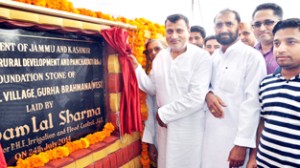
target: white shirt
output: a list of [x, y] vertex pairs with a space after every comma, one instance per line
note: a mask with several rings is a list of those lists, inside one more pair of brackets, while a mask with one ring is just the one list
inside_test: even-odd
[[229, 163], [227, 160], [231, 149], [235, 145], [254, 148], [256, 144], [256, 132], [259, 119], [259, 113], [260, 106], [258, 96], [259, 83], [266, 74], [266, 67], [264, 59], [257, 50], [238, 41], [227, 49], [225, 53], [224, 53], [219, 49], [214, 52], [213, 57], [213, 72], [211, 84], [211, 88], [214, 94], [221, 98], [227, 106], [224, 108], [224, 118], [219, 119], [214, 117], [209, 110], [207, 110], [204, 139], [203, 158], [203, 168], [213, 168], [228, 167]]
[[136, 69], [137, 76], [140, 88], [148, 93], [152, 95], [156, 94], [159, 115], [163, 122], [167, 124], [167, 128], [159, 127], [158, 125], [158, 167], [164, 168], [193, 167], [200, 167], [201, 159], [201, 152], [204, 124], [204, 111], [205, 97], [208, 91], [210, 78], [211, 78], [212, 66], [211, 57], [209, 53], [198, 47], [191, 44], [187, 44], [187, 50], [173, 60], [169, 48], [161, 51], [154, 60], [152, 66], [152, 70], [150, 74], [150, 78], [145, 74], [141, 67]]
[[145, 120], [145, 125], [143, 134], [142, 141], [147, 143], [154, 144], [156, 147], [157, 149], [157, 138], [156, 133], [157, 135], [156, 128], [156, 120], [155, 115], [156, 117], [157, 108], [155, 96], [153, 96], [147, 95], [146, 100], [147, 107], [148, 113], [148, 117], [146, 121]]

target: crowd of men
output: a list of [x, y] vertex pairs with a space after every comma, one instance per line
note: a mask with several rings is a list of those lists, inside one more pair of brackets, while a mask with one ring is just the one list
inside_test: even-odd
[[140, 88], [155, 99], [148, 112], [152, 117], [146, 121], [152, 123], [145, 126], [148, 131], [144, 134], [143, 142], [151, 143], [150, 158], [157, 163], [158, 168], [200, 168], [241, 167], [254, 168], [258, 167], [267, 168], [300, 167], [300, 45], [300, 18], [283, 19], [283, 9], [275, 3], [264, 3], [257, 6], [253, 11], [251, 23], [242, 22], [238, 12], [230, 9], [225, 9], [216, 14], [214, 21], [214, 28], [215, 34], [207, 37], [204, 28], [200, 26], [190, 26], [187, 17], [178, 13], [168, 16], [165, 22], [167, 49], [160, 48], [153, 60], [150, 74], [146, 73], [132, 56]]

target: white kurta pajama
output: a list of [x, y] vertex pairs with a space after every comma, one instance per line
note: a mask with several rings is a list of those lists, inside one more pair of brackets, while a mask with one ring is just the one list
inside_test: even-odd
[[[207, 110], [203, 149], [203, 161], [202, 168], [222, 168], [229, 167], [228, 157], [231, 149], [236, 145], [253, 148], [256, 144], [256, 133], [260, 112], [259, 113], [260, 106], [258, 96], [259, 83], [266, 74], [266, 67], [265, 62], [261, 54], [253, 48], [250, 47], [239, 41], [228, 48], [224, 54], [220, 49], [214, 52], [213, 56], [213, 72], [211, 84], [212, 92], [223, 100], [227, 106], [224, 108], [224, 118], [215, 118], [207, 108]], [[243, 167], [246, 167], [246, 161]]]
[[157, 149], [157, 134], [156, 117], [155, 119], [157, 109], [156, 100], [155, 96], [147, 95], [146, 100], [147, 107], [148, 113], [148, 117], [145, 123], [145, 125], [143, 134], [142, 141], [147, 143], [154, 144]]
[[149, 79], [140, 66], [136, 71], [140, 88], [148, 93], [152, 95], [156, 94], [159, 115], [163, 122], [167, 124], [167, 128], [158, 126], [157, 130], [158, 136], [158, 168], [199, 168], [201, 163], [201, 154], [204, 125], [204, 109], [205, 97], [208, 91], [209, 86], [209, 82], [211, 78], [212, 66], [211, 57], [207, 52], [189, 43], [186, 51], [174, 59], [172, 59], [170, 52], [170, 48], [161, 51], [156, 57], [152, 65], [152, 70]]

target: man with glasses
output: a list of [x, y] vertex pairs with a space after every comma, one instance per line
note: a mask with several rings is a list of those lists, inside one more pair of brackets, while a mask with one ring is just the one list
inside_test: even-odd
[[258, 167], [269, 168], [300, 168], [300, 142], [299, 138], [300, 116], [299, 109], [300, 105], [300, 101], [299, 97], [300, 93], [300, 66], [300, 18], [290, 18], [277, 23], [272, 31], [274, 36], [274, 55], [277, 62], [282, 69], [281, 74], [271, 74], [265, 77], [261, 82], [259, 96], [261, 104], [260, 116], [261, 116], [257, 133], [258, 137], [257, 138], [258, 152], [252, 151], [251, 156], [251, 161], [248, 166], [250, 168]]
[[256, 49], [245, 44], [239, 40], [238, 35], [239, 26], [241, 21], [239, 14], [235, 11], [229, 9], [225, 9], [217, 14], [214, 20], [215, 26], [215, 34], [217, 40], [222, 46], [214, 52], [212, 56], [213, 62], [213, 71], [210, 91], [206, 96], [206, 100], [208, 109], [206, 115], [202, 157], [202, 168], [228, 168], [245, 166], [247, 148], [256, 148], [256, 130], [259, 118], [259, 107], [258, 91], [259, 83], [266, 74], [266, 67], [264, 59]]
[[283, 11], [281, 7], [278, 5], [274, 3], [265, 3], [256, 7], [252, 15], [252, 26], [254, 34], [259, 43], [255, 46], [256, 49], [260, 51], [263, 55], [266, 62], [267, 68], [267, 74], [274, 73], [278, 66], [273, 56], [273, 39], [272, 30], [275, 24], [280, 20], [282, 20], [283, 15]]

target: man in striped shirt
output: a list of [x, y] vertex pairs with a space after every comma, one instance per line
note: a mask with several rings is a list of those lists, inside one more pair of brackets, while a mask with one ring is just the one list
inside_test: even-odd
[[[296, 18], [293, 18], [277, 22], [272, 32], [274, 36], [274, 49], [273, 51], [276, 61], [282, 69], [281, 73], [275, 74], [271, 74], [264, 78], [260, 85], [260, 90], [259, 94], [261, 106], [261, 119], [258, 130], [258, 134], [259, 142], [258, 151], [256, 155], [257, 166], [265, 168], [268, 167], [281, 167], [279, 168], [290, 167], [300, 168], [300, 74], [300, 19]], [[251, 167], [255, 167], [256, 165], [252, 165]], [[252, 159], [254, 158], [252, 154]]]

